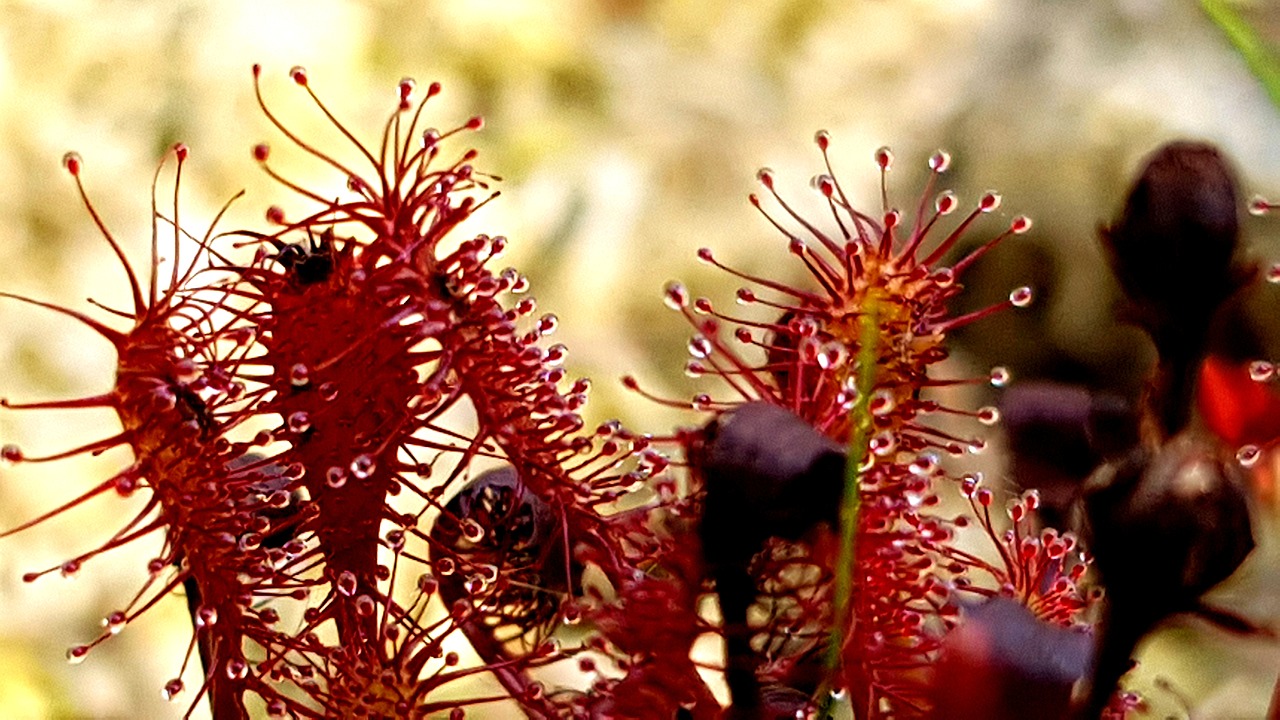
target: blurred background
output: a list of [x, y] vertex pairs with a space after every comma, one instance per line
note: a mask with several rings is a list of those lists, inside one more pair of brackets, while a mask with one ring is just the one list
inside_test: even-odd
[[[999, 363], [1021, 380], [1044, 377], [1132, 394], [1152, 357], [1140, 335], [1114, 322], [1115, 291], [1095, 236], [1098, 225], [1114, 216], [1143, 157], [1166, 139], [1197, 138], [1217, 143], [1236, 162], [1244, 200], [1255, 192], [1280, 196], [1280, 114], [1223, 36], [1193, 0], [469, 0], [465, 2], [275, 1], [0, 0], [0, 288], [83, 309], [86, 296], [117, 305], [127, 298], [123, 274], [80, 203], [59, 161], [67, 149], [81, 152], [88, 195], [132, 257], [142, 260], [150, 237], [150, 179], [167, 148], [181, 140], [193, 149], [182, 183], [182, 224], [199, 235], [230, 196], [246, 189], [220, 228], [258, 226], [268, 205], [294, 202], [255, 167], [249, 148], [271, 140], [274, 166], [311, 188], [341, 192], [343, 179], [284, 143], [254, 104], [249, 66], [262, 62], [267, 103], [299, 133], [343, 158], [353, 153], [287, 76], [291, 65], [305, 65], [315, 90], [354, 133], [373, 142], [393, 104], [400, 77], [442, 82], [446, 91], [428, 107], [429, 123], [450, 128], [481, 112], [487, 127], [466, 138], [483, 152], [477, 166], [504, 177], [501, 196], [471, 222], [470, 231], [510, 236], [508, 262], [529, 273], [542, 310], [558, 314], [573, 373], [594, 377], [592, 420], [619, 417], [638, 429], [660, 433], [691, 419], [624, 392], [616, 378], [628, 371], [658, 395], [688, 397], [696, 386], [682, 374], [688, 327], [660, 301], [663, 283], [676, 277], [727, 307], [737, 282], [693, 260], [696, 248], [709, 245], [729, 265], [798, 280], [784, 241], [746, 202], [758, 166], [775, 168], [780, 189], [801, 208], [819, 207], [807, 183], [822, 167], [812, 133], [830, 130], [834, 165], [846, 191], [873, 214], [880, 210], [873, 151], [886, 143], [896, 154], [889, 195], [904, 209], [915, 205], [931, 151], [946, 147], [954, 158], [946, 180], [967, 207], [986, 189], [1000, 189], [1005, 203], [969, 235], [973, 244], [999, 232], [1015, 214], [1030, 214], [1036, 226], [975, 267], [966, 307], [995, 303], [1019, 284], [1037, 287], [1035, 306], [988, 320], [962, 334], [946, 374], [982, 374]], [[91, 561], [77, 578], [21, 583], [21, 573], [50, 567], [105, 540], [138, 507], [135, 501], [103, 499], [0, 543], [0, 717], [180, 717], [190, 702], [164, 703], [159, 688], [178, 673], [191, 631], [182, 598], [171, 598], [73, 668], [63, 660], [66, 648], [97, 636], [100, 619], [133, 596], [157, 547], [142, 543]], [[1240, 718], [1261, 717], [1280, 667], [1277, 646], [1185, 623], [1148, 643], [1137, 680], [1159, 717]], [[105, 342], [68, 320], [9, 302], [0, 305], [0, 395], [17, 401], [77, 397], [110, 388], [114, 358]], [[128, 459], [111, 453], [99, 458], [0, 469], [0, 527], [12, 527], [91, 487]], [[0, 442], [15, 442], [32, 455], [59, 451], [114, 431], [112, 416], [83, 412], [0, 413]], [[1280, 623], [1280, 564], [1269, 539], [1223, 594], [1225, 603], [1262, 622]], [[1278, 221], [1248, 218], [1243, 226], [1252, 255], [1266, 262], [1280, 260]], [[1235, 5], [1264, 37], [1280, 41], [1280, 5], [1262, 0]], [[1274, 359], [1277, 298], [1271, 289], [1254, 315]], [[964, 399], [974, 407], [997, 400], [993, 391]], [[168, 174], [159, 184], [162, 208], [173, 190]], [[999, 473], [998, 438], [986, 461]], [[1261, 521], [1273, 539], [1274, 512]]]

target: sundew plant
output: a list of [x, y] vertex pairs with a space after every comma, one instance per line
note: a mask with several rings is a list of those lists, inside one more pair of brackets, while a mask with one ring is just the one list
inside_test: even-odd
[[[984, 287], [981, 271], [1038, 229], [994, 190], [966, 198], [949, 189], [950, 153], [898, 158], [887, 146], [860, 158], [824, 129], [812, 134], [809, 173], [759, 169], [739, 227], [688, 251], [737, 290], [703, 297], [695, 283], [648, 277], [652, 299], [684, 322], [686, 359], [661, 372], [689, 377], [697, 389], [676, 397], [640, 369], [619, 379], [577, 377], [556, 329], [575, 320], [539, 310], [531, 277], [503, 256], [522, 239], [507, 236], [490, 211], [508, 200], [502, 173], [472, 146], [487, 121], [442, 108], [443, 84], [400, 79], [378, 125], [353, 121], [319, 72], [252, 65], [253, 97], [272, 137], [243, 143], [271, 190], [233, 197], [207, 220], [190, 221], [183, 184], [201, 171], [202, 154], [179, 142], [159, 161], [150, 190], [150, 244], [119, 237], [97, 197], [128, 191], [95, 174], [91, 146], [61, 158], [81, 216], [108, 249], [127, 304], [63, 304], [0, 289], [0, 300], [78, 324], [113, 352], [115, 367], [96, 395], [48, 398], [19, 387], [0, 387], [0, 407], [16, 422], [95, 409], [113, 415], [115, 430], [99, 437], [44, 436], [35, 448], [1, 439], [4, 482], [18, 482], [40, 464], [103, 454], [123, 461], [91, 485], [3, 531], [2, 544], [93, 505], [109, 507], [110, 526], [72, 529], [79, 551], [19, 576], [33, 593], [93, 570], [106, 557], [140, 545], [150, 554], [129, 591], [104, 601], [100, 630], [55, 653], [86, 670], [113, 640], [176, 605], [190, 618], [190, 643], [155, 686], [179, 716], [329, 718], [856, 718], [1120, 720], [1184, 699], [1176, 683], [1137, 693], [1126, 682], [1142, 644], [1169, 621], [1194, 616], [1246, 643], [1273, 643], [1274, 630], [1209, 594], [1254, 555], [1274, 492], [1272, 453], [1280, 428], [1274, 366], [1248, 326], [1245, 297], [1273, 303], [1279, 274], [1241, 246], [1241, 220], [1275, 209], [1261, 196], [1248, 201], [1229, 159], [1213, 144], [1185, 139], [1151, 147], [1124, 195], [1099, 212], [1098, 244], [1121, 295], [1114, 311], [1152, 350], [1140, 385], [1123, 392], [1019, 380], [1003, 365], [974, 372], [951, 360], [964, 332], [1008, 322], [1036, 304], [1034, 286]], [[664, 407], [681, 419], [666, 427], [599, 417], [587, 399], [599, 383], [617, 383], [635, 407]], [[741, 267], [719, 251], [749, 235], [765, 262]], [[1009, 474], [969, 469], [995, 445], [1009, 448]], [[319, 182], [284, 169], [298, 158], [322, 169]]]

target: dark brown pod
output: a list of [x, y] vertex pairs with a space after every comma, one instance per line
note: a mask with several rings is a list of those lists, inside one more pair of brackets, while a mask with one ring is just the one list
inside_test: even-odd
[[746, 614], [756, 595], [756, 588], [747, 565], [769, 537], [795, 539], [822, 522], [834, 524], [838, 518], [846, 460], [843, 448], [788, 410], [765, 403], [749, 403], [721, 415], [706, 426], [690, 455], [691, 466], [705, 488], [704, 510], [699, 529], [705, 559], [719, 596], [726, 640], [726, 678], [738, 715], [760, 703]]
[[1215, 443], [1191, 433], [1182, 433], [1155, 450], [1140, 447], [1122, 459], [1103, 465], [1085, 487], [1085, 506], [1091, 547], [1107, 593], [1101, 639], [1086, 717], [1097, 718], [1122, 675], [1131, 667], [1131, 656], [1140, 639], [1170, 615], [1198, 610], [1200, 596], [1235, 572], [1254, 547], [1245, 480], [1235, 459], [1223, 460]]
[[[567, 591], [565, 575], [565, 550], [555, 512], [521, 482], [514, 468], [506, 466], [485, 471], [472, 479], [452, 497], [431, 530], [432, 556], [442, 601], [450, 608], [461, 602], [479, 609], [468, 611], [474, 618], [462, 627], [480, 654], [493, 661], [502, 650], [494, 639], [496, 627], [507, 633], [544, 633], [561, 609], [556, 593]], [[466, 587], [478, 577], [486, 581], [480, 591]], [[484, 578], [484, 567], [497, 568], [497, 578]], [[453, 564], [453, 572], [445, 574], [439, 571], [441, 563]]]
[[1069, 713], [1071, 691], [1075, 683], [1087, 674], [1090, 667], [1094, 638], [1084, 630], [1049, 624], [1037, 618], [1022, 604], [1009, 598], [995, 597], [969, 610], [963, 623], [946, 636], [941, 662], [934, 680], [934, 718], [949, 720], [1059, 720]]
[[1233, 173], [1216, 147], [1204, 143], [1181, 141], [1162, 146], [1150, 158], [1131, 189], [1120, 218], [1102, 233], [1117, 280], [1139, 314], [1139, 322], [1149, 329], [1172, 334], [1174, 321], [1196, 319], [1203, 327], [1218, 305], [1236, 289], [1232, 265], [1238, 242], [1238, 212], [1236, 186]]
[[1160, 356], [1160, 369], [1149, 390], [1148, 403], [1163, 435], [1172, 435], [1184, 428], [1190, 412], [1195, 370], [1205, 352], [1210, 327], [1221, 306], [1252, 274], [1234, 261], [1238, 244], [1238, 203], [1234, 174], [1216, 147], [1203, 143], [1182, 141], [1166, 144], [1152, 155], [1131, 189], [1120, 217], [1100, 234], [1113, 271], [1127, 299], [1126, 315], [1150, 335]]
[[1021, 488], [1038, 490], [1041, 498], [1040, 516], [1047, 526], [1064, 527], [1070, 508], [1077, 502], [1083, 482], [1103, 460], [1136, 445], [1138, 420], [1135, 408], [1120, 396], [1093, 392], [1083, 387], [1049, 382], [1023, 382], [1006, 390], [1000, 402], [1001, 417], [1012, 459], [1012, 475]]
[[706, 427], [701, 456], [693, 460], [707, 493], [703, 523], [704, 551], [711, 561], [741, 557], [744, 540], [756, 550], [767, 537], [798, 538], [819, 522], [837, 520], [845, 463], [845, 449], [784, 408], [765, 403], [749, 403], [723, 414]]

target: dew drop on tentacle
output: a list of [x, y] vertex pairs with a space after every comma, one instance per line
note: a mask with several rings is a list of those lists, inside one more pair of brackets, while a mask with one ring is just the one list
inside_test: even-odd
[[872, 437], [868, 445], [869, 449], [875, 454], [879, 456], [886, 456], [897, 448], [897, 437], [895, 433], [886, 430], [879, 433]]
[[889, 147], [883, 146], [876, 151], [874, 156], [876, 163], [883, 172], [891, 169], [894, 157]]
[[123, 630], [127, 623], [127, 614], [121, 611], [116, 611], [111, 613], [103, 619], [102, 624], [108, 631], [112, 635], [118, 634]]
[[925, 477], [932, 475], [938, 469], [939, 463], [938, 459], [934, 454], [926, 453], [918, 456], [909, 464], [908, 469], [911, 473], [918, 476]]
[[175, 702], [186, 687], [181, 679], [175, 678], [168, 681], [161, 690], [161, 696], [165, 701]]
[[376, 468], [376, 460], [371, 454], [363, 453], [355, 457], [350, 464], [351, 475], [360, 480], [366, 479], [373, 474]]
[[67, 650], [65, 655], [69, 664], [79, 664], [83, 662], [91, 648], [86, 645], [78, 645], [72, 647]]
[[208, 606], [203, 606], [196, 611], [195, 618], [195, 623], [198, 628], [210, 627], [216, 624], [218, 620], [218, 614], [216, 609]]
[[447, 577], [453, 575], [456, 571], [456, 563], [452, 558], [446, 557], [442, 557], [433, 560], [433, 568], [437, 574]]
[[896, 406], [896, 401], [892, 392], [888, 390], [881, 389], [874, 392], [869, 402], [869, 410], [873, 416], [882, 416], [886, 415], [894, 410]]
[[73, 176], [78, 176], [82, 167], [82, 158], [78, 152], [70, 151], [64, 154], [62, 160], [63, 167]]
[[935, 201], [935, 209], [938, 214], [944, 216], [953, 212], [958, 207], [959, 202], [955, 194], [952, 191], [948, 190], [940, 194]]
[[0, 449], [0, 458], [9, 463], [17, 463], [22, 461], [24, 457], [24, 453], [18, 445], [14, 444], [5, 444]]
[[1022, 286], [1012, 291], [1009, 296], [1009, 301], [1014, 307], [1023, 308], [1027, 307], [1032, 303], [1034, 296], [1032, 289], [1027, 286]]
[[1003, 388], [1011, 381], [1011, 373], [1005, 366], [994, 366], [989, 373], [989, 381], [992, 386], [998, 388]]
[[834, 179], [831, 175], [823, 173], [812, 177], [810, 183], [811, 187], [827, 198], [833, 198], [836, 191], [836, 184]]
[[297, 363], [290, 368], [289, 375], [289, 379], [290, 385], [296, 388], [302, 388], [307, 386], [310, 382], [310, 372], [308, 366], [302, 363]]
[[844, 364], [847, 359], [848, 355], [846, 347], [843, 343], [835, 342], [828, 342], [819, 347], [815, 356], [815, 360], [818, 366], [824, 370], [831, 370], [839, 367]]
[[418, 579], [417, 584], [419, 591], [426, 595], [433, 595], [438, 589], [439, 583], [431, 574], [422, 574]]
[[1236, 454], [1236, 458], [1240, 465], [1246, 468], [1250, 468], [1257, 464], [1262, 455], [1262, 450], [1256, 445], [1248, 444], [1239, 448]]
[[1276, 373], [1275, 365], [1271, 362], [1263, 360], [1254, 361], [1249, 364], [1249, 374], [1251, 379], [1255, 382], [1263, 383], [1268, 382], [1274, 378]]
[[397, 86], [397, 93], [401, 108], [404, 109], [408, 108], [412, 101], [414, 92], [417, 84], [415, 79], [410, 77], [404, 77], [399, 82]]
[[1280, 284], [1280, 263], [1276, 263], [1269, 267], [1265, 275], [1267, 282], [1274, 284]]
[[688, 353], [695, 358], [702, 359], [709, 357], [712, 353], [713, 347], [710, 341], [705, 337], [701, 335], [695, 335], [690, 340], [688, 344]]
[[759, 182], [767, 189], [772, 189], [774, 186], [774, 181], [775, 173], [770, 167], [762, 167], [757, 170], [756, 177]]
[[542, 316], [537, 323], [537, 330], [543, 335], [548, 335], [552, 334], [558, 329], [559, 323], [558, 317], [554, 314], [549, 313]]
[[688, 307], [690, 300], [688, 292], [684, 285], [674, 281], [667, 284], [664, 290], [663, 301], [670, 309], [678, 311]]
[[299, 435], [306, 433], [311, 427], [311, 420], [308, 412], [300, 410], [292, 413], [288, 416], [287, 423], [288, 430]]
[[348, 597], [353, 596], [357, 590], [358, 584], [356, 576], [350, 571], [342, 571], [339, 576], [335, 585], [337, 592], [342, 595]]
[[557, 367], [563, 364], [568, 354], [567, 347], [561, 343], [557, 343], [547, 348], [542, 358], [543, 362], [547, 365], [553, 367]]
[[473, 543], [481, 542], [485, 535], [485, 529], [477, 522], [471, 518], [466, 518], [461, 521], [461, 530], [464, 537], [469, 541]]
[[1000, 420], [1000, 414], [998, 408], [991, 406], [986, 406], [978, 410], [977, 415], [979, 422], [985, 425], [990, 426], [996, 425]]
[[582, 610], [576, 602], [571, 599], [565, 601], [561, 608], [561, 614], [562, 620], [565, 625], [576, 625], [582, 620]]
[[347, 473], [343, 468], [336, 466], [330, 466], [326, 472], [326, 484], [330, 487], [336, 489], [343, 487], [347, 479]]

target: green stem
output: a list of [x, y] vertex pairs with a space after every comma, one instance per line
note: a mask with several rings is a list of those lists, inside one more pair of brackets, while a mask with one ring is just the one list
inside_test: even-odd
[[1226, 0], [1201, 0], [1201, 6], [1213, 23], [1220, 28], [1237, 51], [1244, 59], [1250, 71], [1260, 82], [1268, 94], [1273, 104], [1280, 108], [1280, 60], [1259, 35]]
[[870, 404], [875, 387], [879, 353], [879, 320], [880, 298], [870, 294], [864, 301], [858, 324], [859, 344], [856, 359], [856, 401], [850, 413], [850, 435], [840, 518], [840, 551], [835, 572], [835, 605], [831, 631], [825, 655], [825, 679], [821, 691], [819, 717], [829, 717], [834, 703], [831, 693], [831, 680], [839, 675], [854, 586], [857, 532], [859, 521], [861, 480], [869, 449], [869, 440], [873, 425]]

